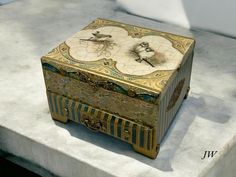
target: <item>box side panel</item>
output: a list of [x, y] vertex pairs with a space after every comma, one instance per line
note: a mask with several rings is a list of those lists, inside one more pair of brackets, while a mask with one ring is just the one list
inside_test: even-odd
[[173, 80], [172, 82], [167, 89], [167, 90], [161, 100], [160, 100], [158, 124], [157, 134], [158, 134], [157, 138], [157, 142], [159, 143], [163, 140], [164, 136], [167, 131], [177, 112], [182, 103], [184, 98], [188, 92], [190, 84], [191, 71], [192, 65], [193, 54], [194, 53], [190, 54], [187, 60], [177, 72], [176, 76]]
[[44, 69], [44, 74], [46, 86], [47, 90], [57, 94], [62, 95], [80, 102], [85, 103], [94, 107], [120, 116], [149, 126], [154, 126], [156, 124], [158, 113], [157, 105], [153, 104], [121, 94], [101, 88], [97, 88], [95, 89], [88, 84], [72, 78]]

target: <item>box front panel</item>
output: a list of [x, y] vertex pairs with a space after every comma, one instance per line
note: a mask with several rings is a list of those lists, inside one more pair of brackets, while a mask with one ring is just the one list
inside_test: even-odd
[[165, 93], [160, 102], [160, 106], [158, 126], [158, 132], [157, 141], [159, 144], [162, 140], [170, 125], [174, 118], [176, 113], [181, 105], [182, 102], [189, 89], [191, 73], [193, 55], [192, 56], [191, 54], [185, 63], [177, 72], [177, 74]]
[[116, 114], [125, 118], [151, 126], [155, 126], [156, 124], [158, 113], [158, 106], [150, 103], [145, 102], [141, 100], [132, 98], [125, 95], [121, 94], [101, 88], [97, 88], [95, 89], [88, 84], [69, 77], [63, 76], [57, 73], [52, 72], [44, 69], [44, 74], [47, 90], [51, 91], [60, 95], [64, 95], [69, 98], [73, 99], [111, 113]]
[[75, 101], [66, 97], [47, 91], [47, 95], [48, 97], [50, 110], [53, 118], [57, 120], [64, 121], [71, 120], [82, 124], [93, 131], [99, 131], [115, 137], [144, 149], [151, 150], [155, 145], [155, 136], [154, 129], [151, 127], [142, 125], [137, 123], [109, 113], [80, 102], [79, 101]]

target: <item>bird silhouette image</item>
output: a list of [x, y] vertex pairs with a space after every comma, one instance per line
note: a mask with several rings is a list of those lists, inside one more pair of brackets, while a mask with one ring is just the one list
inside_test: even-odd
[[109, 38], [113, 38], [111, 37], [113, 36], [105, 34], [101, 34], [100, 31], [96, 31], [96, 32], [91, 34], [94, 36], [89, 39], [103, 40], [105, 40]]

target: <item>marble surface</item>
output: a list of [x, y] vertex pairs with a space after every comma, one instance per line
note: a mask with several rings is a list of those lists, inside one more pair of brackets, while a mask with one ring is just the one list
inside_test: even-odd
[[[231, 38], [202, 31], [189, 31], [178, 27], [141, 18], [124, 13], [115, 7], [115, 1], [105, 0], [100, 1], [92, 0], [69, 1], [21, 0], [0, 7], [0, 94], [0, 149], [25, 159], [46, 169], [52, 173], [61, 176], [104, 176], [161, 177], [181, 177], [185, 176], [192, 177], [210, 177], [218, 175], [226, 177], [235, 177], [236, 120], [236, 40]], [[188, 98], [183, 104], [161, 145], [160, 153], [155, 161], [134, 152], [130, 145], [103, 134], [95, 134], [83, 127], [74, 123], [63, 124], [51, 120], [48, 108], [41, 66], [40, 57], [52, 49], [59, 43], [70, 37], [89, 22], [98, 17], [102, 17], [171, 32], [190, 36], [195, 38], [197, 42], [194, 59], [190, 93]], [[212, 158], [200, 160], [205, 151], [218, 151], [216, 155]]]

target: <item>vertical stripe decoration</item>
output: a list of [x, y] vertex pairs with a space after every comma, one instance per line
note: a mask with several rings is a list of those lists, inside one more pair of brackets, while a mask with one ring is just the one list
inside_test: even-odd
[[[89, 105], [68, 98], [49, 91], [47, 92], [49, 103], [50, 110], [53, 116], [67, 116], [68, 119], [82, 124], [95, 131], [99, 131], [110, 135], [132, 144], [139, 146], [140, 148], [151, 149], [152, 145], [153, 130], [151, 127], [137, 123], [131, 120], [126, 119], [121, 117], [107, 112], [93, 107]], [[67, 115], [64, 110], [69, 110]]]

